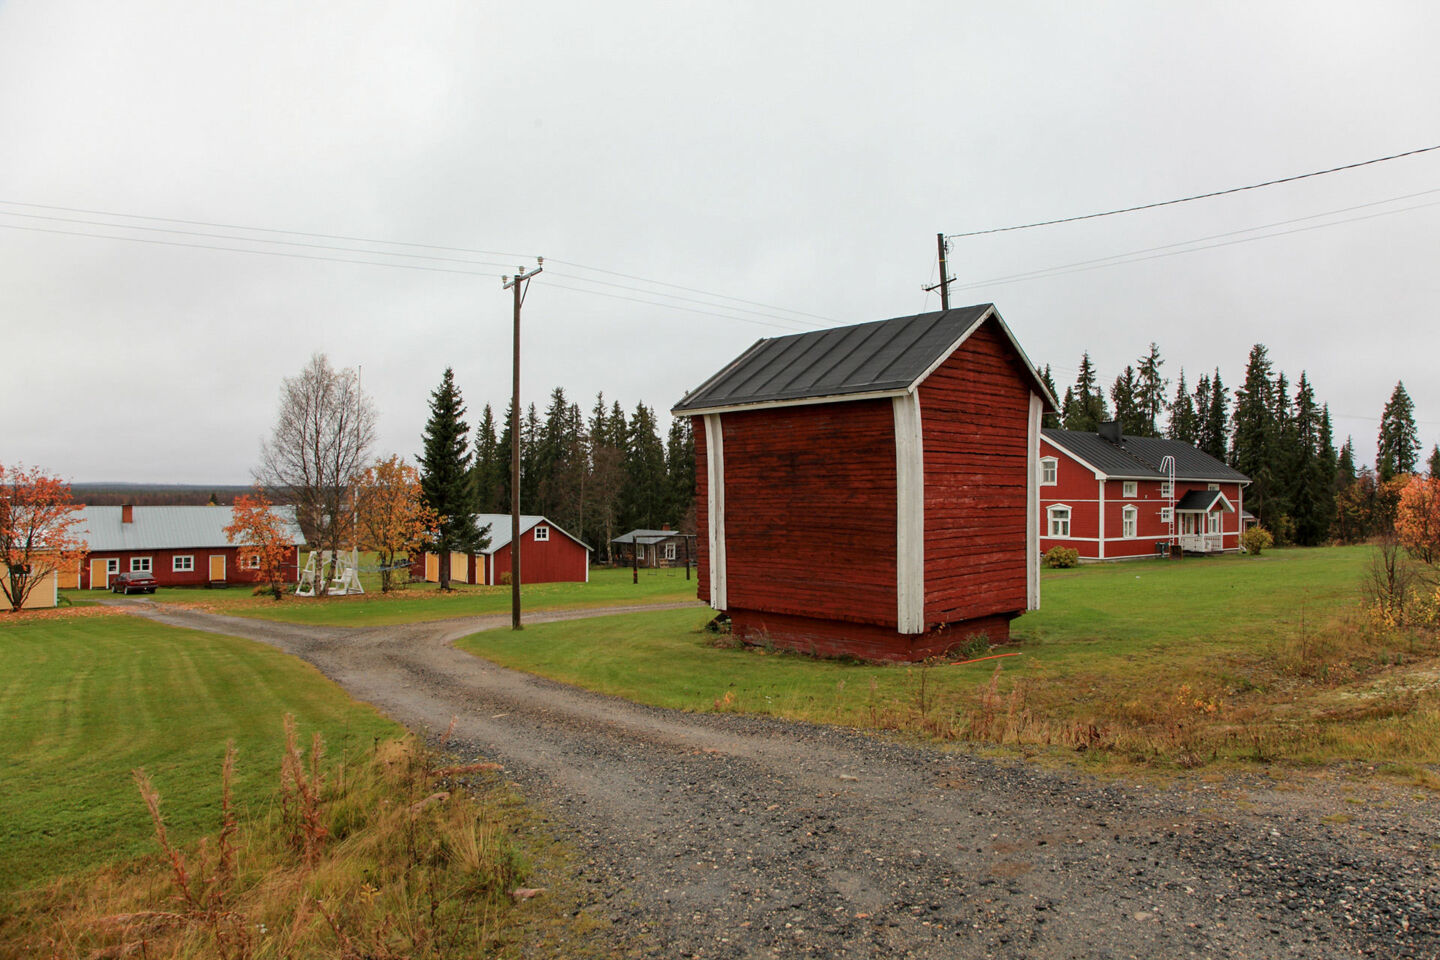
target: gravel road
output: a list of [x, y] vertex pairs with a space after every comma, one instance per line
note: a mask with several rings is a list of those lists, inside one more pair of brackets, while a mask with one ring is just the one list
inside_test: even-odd
[[[1162, 786], [1097, 781], [1073, 772], [914, 747], [839, 729], [727, 715], [691, 715], [639, 706], [508, 670], [453, 649], [455, 638], [508, 624], [508, 616], [364, 629], [305, 627], [218, 616], [130, 600], [133, 610], [163, 623], [259, 640], [308, 660], [352, 694], [418, 731], [441, 731], [458, 715], [450, 749], [503, 762], [508, 776], [573, 832], [593, 909], [652, 956], [738, 958], [789, 957], [1232, 958], [1440, 958], [1439, 803], [1434, 796], [1390, 785], [1325, 776], [1194, 778]], [[626, 611], [618, 608], [528, 615], [528, 623]]]

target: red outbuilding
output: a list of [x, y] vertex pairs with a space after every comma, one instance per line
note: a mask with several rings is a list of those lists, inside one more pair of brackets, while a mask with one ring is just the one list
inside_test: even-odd
[[997, 642], [1008, 639], [1010, 619], [1039, 605], [1037, 468], [1041, 414], [1056, 404], [995, 307], [987, 304], [759, 341], [682, 400], [672, 412], [693, 417], [696, 451], [699, 596], [730, 616], [733, 632], [748, 642], [769, 642], [816, 654], [911, 661], [941, 653], [979, 634]]
[[[569, 582], [589, 582], [589, 546], [542, 516], [522, 515], [520, 519], [522, 583]], [[495, 585], [509, 582], [512, 560], [511, 516], [507, 514], [482, 514], [477, 516], [477, 526], [489, 528], [490, 544], [484, 551], [472, 554], [456, 552], [451, 555], [450, 582]], [[421, 552], [411, 557], [411, 579], [439, 582], [440, 554]]]
[[1055, 547], [1073, 548], [1087, 561], [1133, 559], [1181, 550], [1187, 553], [1237, 552], [1240, 548], [1244, 490], [1250, 478], [1187, 443], [1154, 437], [1126, 437], [1114, 422], [1102, 425], [1099, 433], [1045, 429], [1042, 436], [1040, 466], [1041, 553]]
[[[242, 565], [237, 555], [239, 549], [224, 531], [233, 521], [233, 509], [227, 506], [85, 506], [77, 529], [88, 543], [88, 553], [77, 572], [80, 588], [108, 589], [113, 578], [123, 572], [142, 572], [151, 574], [161, 586], [195, 586], [230, 583], [255, 583], [260, 579], [259, 567]], [[271, 507], [289, 533], [292, 546], [285, 566], [292, 578], [297, 576], [298, 546], [305, 542], [291, 507]]]

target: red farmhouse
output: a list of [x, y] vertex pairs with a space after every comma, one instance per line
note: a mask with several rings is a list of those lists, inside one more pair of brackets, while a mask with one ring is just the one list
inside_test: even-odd
[[992, 304], [988, 304], [759, 341], [681, 401], [672, 412], [693, 417], [696, 451], [699, 596], [730, 616], [734, 633], [749, 642], [768, 641], [815, 654], [898, 660], [922, 659], [983, 633], [992, 641], [1008, 640], [1010, 619], [1039, 604], [1036, 474], [1042, 413], [1055, 402]]
[[[259, 568], [241, 566], [236, 547], [223, 530], [233, 522], [233, 510], [227, 506], [85, 506], [78, 529], [84, 533], [89, 551], [78, 572], [80, 588], [107, 589], [112, 578], [122, 572], [149, 572], [161, 586], [193, 586], [214, 583], [250, 583], [259, 581]], [[271, 508], [290, 532], [291, 551], [285, 568], [295, 575], [298, 561], [298, 546], [305, 540], [295, 521], [293, 507]]]
[[1167, 549], [1165, 543], [1194, 554], [1239, 551], [1244, 488], [1251, 481], [1244, 475], [1189, 444], [1160, 438], [1124, 436], [1115, 422], [1103, 424], [1099, 433], [1045, 429], [1042, 436], [1040, 467], [1041, 552], [1058, 546], [1076, 549], [1083, 560], [1113, 560], [1152, 556]]
[[[521, 577], [524, 583], [569, 582], [589, 582], [589, 547], [542, 516], [521, 515]], [[482, 552], [474, 554], [455, 553], [451, 555], [451, 582], [493, 585], [509, 582], [512, 552], [510, 515], [482, 514], [477, 517], [479, 527], [489, 526], [490, 545]], [[440, 554], [418, 553], [411, 560], [411, 575], [413, 579], [438, 582]]]

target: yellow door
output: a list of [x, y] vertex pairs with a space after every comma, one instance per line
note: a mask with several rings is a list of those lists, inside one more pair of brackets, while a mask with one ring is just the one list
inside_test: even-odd
[[108, 589], [107, 559], [92, 559], [90, 566], [90, 589]]
[[466, 554], [457, 552], [451, 554], [451, 582], [469, 583], [468, 572], [468, 559]]
[[226, 580], [226, 559], [224, 555], [210, 555], [208, 563], [209, 567], [208, 575], [208, 579], [213, 582], [222, 582]]
[[57, 571], [58, 587], [62, 589], [78, 589], [80, 584], [80, 566], [78, 563], [74, 569], [67, 568]]
[[431, 582], [438, 582], [439, 578], [439, 558], [437, 554], [427, 553], [425, 556], [425, 580]]

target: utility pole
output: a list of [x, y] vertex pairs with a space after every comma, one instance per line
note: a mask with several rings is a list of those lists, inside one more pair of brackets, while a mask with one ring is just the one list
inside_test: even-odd
[[940, 283], [922, 288], [927, 292], [940, 291], [942, 310], [949, 310], [949, 302], [948, 285], [954, 280], [948, 274], [946, 237], [943, 233], [937, 233], [937, 242], [939, 263]]
[[521, 309], [529, 280], [543, 271], [543, 257], [537, 257], [537, 266], [527, 273], [520, 267], [513, 278], [502, 277], [503, 289], [513, 289], [513, 368], [511, 470], [511, 492], [512, 620], [512, 630], [521, 630], [521, 548], [520, 525], [520, 448], [521, 438], [520, 383], [520, 328]]

